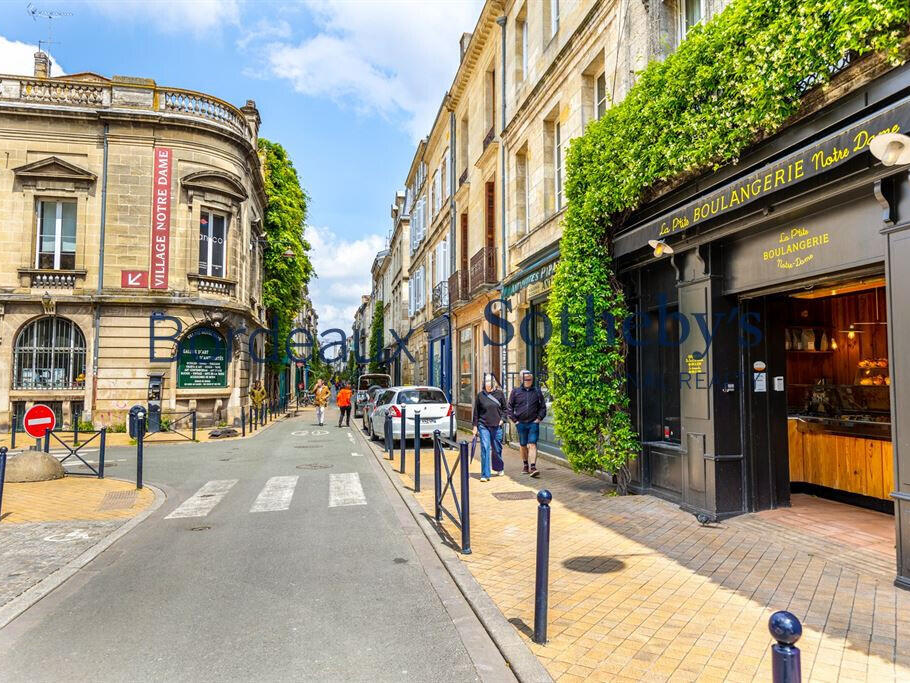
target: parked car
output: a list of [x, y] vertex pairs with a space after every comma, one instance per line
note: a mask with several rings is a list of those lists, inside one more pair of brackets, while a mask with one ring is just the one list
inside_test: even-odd
[[353, 397], [354, 417], [361, 417], [363, 413], [363, 408], [369, 397], [368, 393], [370, 389], [374, 387], [381, 388], [388, 388], [392, 385], [391, 375], [380, 373], [364, 373], [358, 378], [356, 390]]
[[369, 433], [369, 421], [376, 404], [377, 397], [383, 393], [386, 389], [375, 385], [367, 390], [367, 396], [366, 400], [362, 405], [362, 411], [361, 415], [362, 419], [362, 427], [365, 432]]
[[372, 439], [383, 439], [385, 418], [388, 413], [392, 418], [392, 439], [398, 441], [402, 435], [401, 421], [402, 411], [405, 416], [404, 439], [413, 438], [415, 434], [415, 415], [418, 411], [421, 415], [420, 438], [430, 438], [435, 430], [439, 430], [444, 437], [454, 440], [456, 428], [454, 417], [454, 406], [447, 400], [443, 391], [439, 388], [427, 386], [401, 386], [390, 388], [378, 393], [369, 421], [369, 434]]

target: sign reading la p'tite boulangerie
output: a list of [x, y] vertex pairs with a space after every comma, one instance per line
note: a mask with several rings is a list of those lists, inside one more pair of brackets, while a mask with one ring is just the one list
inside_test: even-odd
[[171, 148], [155, 147], [153, 162], [153, 193], [149, 285], [150, 289], [168, 289], [169, 251], [171, 200], [171, 185], [173, 161], [173, 152]]

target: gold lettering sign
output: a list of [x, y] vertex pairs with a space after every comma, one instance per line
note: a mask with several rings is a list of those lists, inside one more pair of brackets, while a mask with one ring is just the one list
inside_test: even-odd
[[775, 246], [762, 252], [762, 260], [775, 262], [777, 269], [788, 271], [800, 268], [814, 259], [816, 250], [824, 247], [830, 243], [830, 234], [826, 232], [814, 234], [808, 229], [803, 227], [795, 227], [787, 231], [780, 232]]

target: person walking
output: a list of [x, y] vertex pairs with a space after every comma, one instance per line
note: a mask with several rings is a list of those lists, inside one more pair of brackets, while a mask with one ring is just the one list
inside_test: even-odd
[[261, 380], [255, 380], [249, 393], [252, 404], [260, 424], [263, 422], [263, 418], [262, 407], [268, 395], [262, 385]]
[[329, 386], [320, 378], [317, 383], [314, 389], [314, 401], [316, 408], [316, 417], [318, 426], [324, 426], [325, 410], [327, 406], [330, 394]]
[[[523, 462], [523, 472], [535, 478], [539, 476], [539, 472], [536, 466], [537, 456], [537, 444], [539, 436], [539, 424], [546, 415], [546, 401], [541, 391], [534, 383], [534, 376], [529, 370], [523, 369], [519, 374], [521, 381], [521, 386], [514, 388], [510, 393], [507, 406], [507, 412], [509, 419], [515, 423], [519, 439], [520, 449]], [[529, 457], [533, 459], [529, 467]]]
[[343, 383], [337, 394], [336, 399], [336, 403], [340, 410], [338, 426], [340, 429], [343, 420], [346, 420], [346, 426], [350, 427], [351, 401], [352, 392], [348, 383]]
[[504, 465], [501, 457], [502, 445], [503, 426], [506, 413], [506, 402], [504, 394], [497, 384], [494, 375], [485, 372], [483, 382], [483, 389], [476, 395], [473, 412], [473, 433], [475, 437], [479, 436], [481, 447], [481, 482], [487, 482], [491, 476], [491, 462], [498, 476], [504, 475]]

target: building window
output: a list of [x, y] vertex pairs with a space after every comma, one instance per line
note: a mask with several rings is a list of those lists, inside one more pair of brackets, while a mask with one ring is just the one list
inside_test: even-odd
[[76, 220], [77, 208], [75, 202], [41, 200], [38, 204], [38, 230], [35, 267], [39, 269], [70, 270], [75, 269], [76, 231]]
[[544, 5], [544, 11], [546, 16], [544, 18], [544, 25], [549, 32], [546, 36], [547, 41], [557, 34], [559, 29], [559, 0], [545, 0]]
[[80, 389], [84, 387], [85, 377], [85, 338], [78, 326], [66, 319], [57, 317], [45, 317], [29, 323], [16, 338], [14, 354], [15, 363], [14, 389]]
[[486, 89], [485, 126], [487, 130], [486, 137], [484, 141], [484, 148], [492, 139], [495, 126], [495, 119], [496, 77], [495, 69], [487, 72], [486, 77]]
[[561, 124], [557, 122], [554, 128], [554, 187], [555, 207], [557, 211], [563, 208], [564, 204], [563, 150], [562, 145], [562, 135]]
[[526, 20], [521, 22], [520, 26], [521, 56], [520, 54], [521, 64], [521, 79], [524, 80], [528, 77], [528, 23]]
[[225, 238], [226, 216], [209, 211], [202, 211], [200, 216], [199, 237], [199, 274], [214, 277], [225, 277]]
[[530, 200], [527, 152], [522, 150], [516, 157], [516, 190], [517, 200], [516, 223], [517, 228], [516, 231], [519, 235], [527, 234], [530, 229]]
[[640, 388], [647, 397], [643, 410], [645, 421], [645, 439], [651, 441], [661, 441], [680, 444], [680, 362], [678, 309], [673, 306], [667, 308], [663, 329], [659, 328], [660, 320], [659, 310], [649, 311], [641, 330], [643, 344], [639, 350], [643, 355], [643, 367], [651, 369], [645, 371]]
[[605, 73], [601, 72], [597, 77], [595, 81], [595, 117], [598, 119], [602, 118], [606, 112], [607, 106], [607, 98]]
[[474, 398], [473, 385], [473, 348], [472, 331], [470, 327], [460, 330], [459, 341], [459, 381], [458, 402], [464, 404], [471, 404]]
[[702, 6], [703, 0], [679, 0], [682, 5], [680, 15], [680, 41], [685, 38], [689, 30], [701, 21], [703, 16], [703, 8]]

